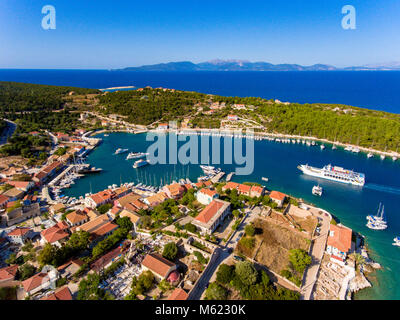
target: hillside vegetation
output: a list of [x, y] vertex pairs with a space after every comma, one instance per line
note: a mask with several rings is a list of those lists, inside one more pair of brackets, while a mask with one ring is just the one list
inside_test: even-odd
[[[228, 114], [236, 114], [242, 118], [252, 120], [264, 127], [266, 132], [311, 136], [338, 142], [355, 144], [365, 147], [372, 147], [379, 150], [396, 151], [400, 145], [400, 115], [336, 104], [300, 104], [294, 103], [286, 104], [256, 97], [228, 97], [173, 90], [145, 88], [140, 90], [120, 91], [104, 94], [97, 90], [89, 89], [4, 82], [0, 82], [0, 116], [16, 121], [20, 126], [17, 132], [29, 132], [29, 130], [48, 129], [54, 131], [69, 131], [77, 125], [77, 115], [70, 110], [88, 110], [100, 112], [105, 115], [116, 114], [123, 116], [126, 121], [137, 124], [148, 125], [158, 121], [181, 120], [188, 117], [193, 127], [212, 128], [219, 127], [221, 120], [225, 120]], [[211, 115], [207, 112], [214, 101], [224, 105]], [[240, 110], [233, 109], [233, 104], [242, 104], [250, 107]], [[78, 96], [82, 101], [76, 107]], [[68, 95], [72, 91], [76, 94], [72, 97]]]

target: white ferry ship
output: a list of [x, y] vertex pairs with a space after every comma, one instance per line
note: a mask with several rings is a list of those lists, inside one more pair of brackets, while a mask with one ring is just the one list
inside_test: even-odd
[[322, 168], [318, 168], [307, 165], [299, 165], [298, 169], [302, 171], [304, 174], [312, 176], [326, 179], [348, 184], [354, 184], [352, 185], [363, 186], [365, 183], [365, 175], [362, 173], [358, 173], [351, 170], [343, 169], [345, 168], [335, 166], [327, 165]]

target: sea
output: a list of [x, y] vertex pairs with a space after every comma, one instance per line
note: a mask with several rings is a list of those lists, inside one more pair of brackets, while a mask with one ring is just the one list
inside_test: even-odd
[[10, 81], [95, 88], [105, 88], [125, 86], [131, 86], [142, 87], [146, 86], [172, 88], [191, 91], [228, 96], [248, 96], [302, 103], [332, 103], [343, 104], [396, 113], [400, 113], [400, 100], [397, 95], [400, 90], [400, 71], [360, 71], [354, 72], [346, 71], [290, 72], [139, 72], [100, 70], [32, 70], [0, 69], [0, 81]]
[[[298, 144], [285, 144], [263, 140], [254, 142], [254, 171], [248, 176], [233, 175], [232, 180], [238, 182], [256, 182], [264, 185], [271, 190], [277, 190], [305, 200], [332, 213], [344, 224], [364, 236], [372, 258], [384, 266], [369, 277], [373, 287], [361, 291], [355, 295], [355, 299], [400, 299], [400, 248], [392, 246], [393, 238], [400, 235], [400, 217], [399, 213], [400, 193], [400, 160], [394, 161], [388, 157], [383, 161], [378, 156], [368, 159], [365, 153], [354, 154], [339, 148], [335, 150], [327, 143], [325, 149]], [[132, 85], [138, 87], [148, 86], [170, 88], [231, 96], [256, 96], [300, 103], [339, 103], [396, 113], [400, 113], [400, 100], [397, 96], [400, 88], [400, 72], [203, 72], [199, 73], [181, 72], [177, 73], [161, 72], [129, 72], [98, 70], [0, 70], [0, 81], [11, 81], [96, 88], [104, 88]], [[156, 186], [182, 178], [188, 178], [194, 182], [202, 173], [198, 164], [180, 165], [151, 165], [137, 169], [132, 168], [133, 160], [125, 160], [126, 154], [112, 155], [117, 148], [127, 148], [131, 151], [146, 151], [152, 141], [148, 141], [146, 134], [111, 133], [107, 136], [98, 134], [104, 141], [87, 157], [87, 162], [103, 169], [102, 173], [89, 175], [76, 181], [70, 189], [65, 190], [65, 195], [79, 196], [102, 190], [110, 185], [133, 181]], [[363, 188], [306, 176], [297, 169], [298, 164], [306, 164], [321, 167], [329, 163], [366, 174], [366, 183]], [[375, 214], [380, 203], [384, 204], [388, 227], [385, 231], [373, 231], [366, 227], [366, 215]], [[310, 189], [317, 184], [323, 187], [324, 192], [322, 197], [313, 196]], [[231, 165], [216, 165], [228, 173], [235, 170], [235, 163]], [[270, 181], [264, 182], [260, 177], [267, 177]]]

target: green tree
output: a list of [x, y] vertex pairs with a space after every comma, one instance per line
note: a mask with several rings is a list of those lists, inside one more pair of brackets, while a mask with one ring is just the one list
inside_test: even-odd
[[251, 224], [247, 224], [249, 225], [246, 225], [244, 230], [246, 235], [249, 236], [253, 236], [255, 233], [255, 229]]
[[247, 261], [242, 261], [235, 264], [235, 272], [238, 277], [243, 284], [247, 285], [251, 285], [255, 283], [256, 283], [258, 274], [257, 270], [254, 268], [253, 264]]
[[56, 253], [57, 249], [49, 243], [46, 243], [43, 248], [39, 253], [37, 259], [37, 260], [41, 266], [42, 266], [53, 263], [53, 259], [56, 257]]
[[229, 284], [232, 280], [235, 275], [235, 268], [226, 264], [221, 264], [218, 269], [216, 276], [217, 281], [222, 284]]
[[163, 257], [173, 262], [176, 257], [178, 252], [178, 248], [176, 244], [173, 242], [169, 242], [164, 246], [163, 253]]
[[289, 260], [293, 266], [296, 271], [302, 274], [307, 266], [311, 264], [312, 260], [311, 258], [305, 250], [301, 249], [293, 249], [289, 251]]
[[25, 264], [18, 268], [19, 279], [22, 281], [27, 279], [33, 276], [36, 272], [36, 268], [32, 265], [28, 263], [25, 263]]
[[228, 295], [228, 291], [222, 286], [220, 285], [216, 282], [212, 282], [206, 290], [205, 294], [205, 298], [208, 300], [226, 300]]

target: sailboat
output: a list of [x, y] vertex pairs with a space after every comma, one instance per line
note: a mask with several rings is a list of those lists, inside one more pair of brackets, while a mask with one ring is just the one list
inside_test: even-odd
[[374, 215], [369, 215], [365, 218], [368, 220], [367, 227], [374, 230], [383, 230], [387, 228], [387, 223], [384, 217], [384, 207], [380, 202], [378, 209], [377, 215], [373, 216]]

